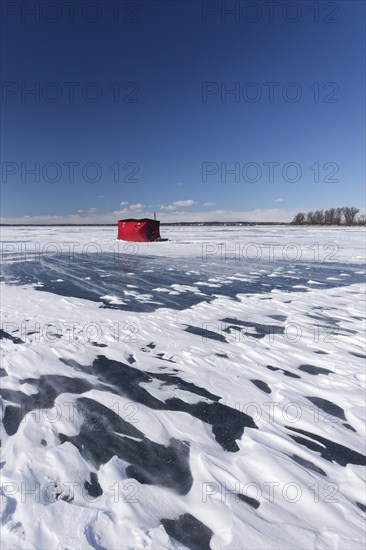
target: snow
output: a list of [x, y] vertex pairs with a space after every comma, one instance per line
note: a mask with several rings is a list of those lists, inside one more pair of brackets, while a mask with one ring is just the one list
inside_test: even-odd
[[159, 243], [127, 243], [115, 241], [116, 228], [106, 227], [2, 227], [1, 330], [2, 457], [1, 462], [1, 548], [44, 549], [199, 548], [226, 549], [360, 549], [365, 545], [364, 516], [365, 414], [364, 391], [365, 252], [363, 228], [221, 227], [162, 227], [161, 235], [171, 241]]

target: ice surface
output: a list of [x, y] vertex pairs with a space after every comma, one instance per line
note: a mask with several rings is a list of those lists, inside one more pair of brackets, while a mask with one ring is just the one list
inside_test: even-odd
[[364, 234], [362, 228], [220, 227], [162, 227], [162, 236], [171, 240], [163, 243], [127, 243], [115, 241], [116, 229], [108, 227], [3, 227], [1, 286], [2, 324], [0, 329], [1, 365], [2, 456], [1, 463], [1, 548], [52, 549], [192, 548], [231, 549], [358, 549], [364, 547], [364, 471], [365, 461]]

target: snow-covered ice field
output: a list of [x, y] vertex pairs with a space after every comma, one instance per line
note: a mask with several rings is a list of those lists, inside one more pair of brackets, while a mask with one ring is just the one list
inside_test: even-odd
[[1, 408], [2, 412], [1, 497], [1, 549], [161, 549], [170, 548], [215, 549], [362, 549], [365, 544], [365, 392], [365, 286], [365, 244], [363, 228], [218, 227], [163, 227], [161, 233], [170, 242], [134, 244], [115, 241], [116, 227], [3, 227], [1, 287]]

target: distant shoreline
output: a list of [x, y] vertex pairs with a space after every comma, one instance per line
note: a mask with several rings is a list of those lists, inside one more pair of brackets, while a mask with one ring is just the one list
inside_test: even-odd
[[[323, 224], [294, 224], [290, 222], [161, 222], [160, 226], [183, 227], [200, 227], [221, 226], [242, 227], [265, 226], [282, 226], [286, 227], [290, 226], [295, 227], [324, 227], [322, 228], [331, 227], [364, 227], [364, 224], [354, 224], [350, 225], [342, 224], [331, 224], [327, 225]], [[117, 223], [105, 224], [69, 224], [0, 224], [0, 228], [3, 227], [117, 227]]]
[[[290, 223], [282, 222], [160, 222], [160, 226], [244, 226], [267, 225], [290, 225]], [[117, 227], [117, 223], [105, 224], [93, 224], [83, 223], [73, 224], [69, 223], [63, 224], [37, 224], [0, 224], [0, 227], [69, 227]]]

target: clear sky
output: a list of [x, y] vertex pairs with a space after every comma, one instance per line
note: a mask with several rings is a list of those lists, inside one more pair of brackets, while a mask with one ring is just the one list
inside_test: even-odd
[[114, 223], [117, 218], [150, 216], [156, 210], [161, 221], [216, 220], [289, 221], [296, 211], [347, 205], [364, 206], [365, 164], [365, 72], [365, 3], [361, 1], [216, 1], [176, 0], [172, 1], [46, 0], [38, 2], [2, 1], [1, 178], [2, 221], [26, 223]]

